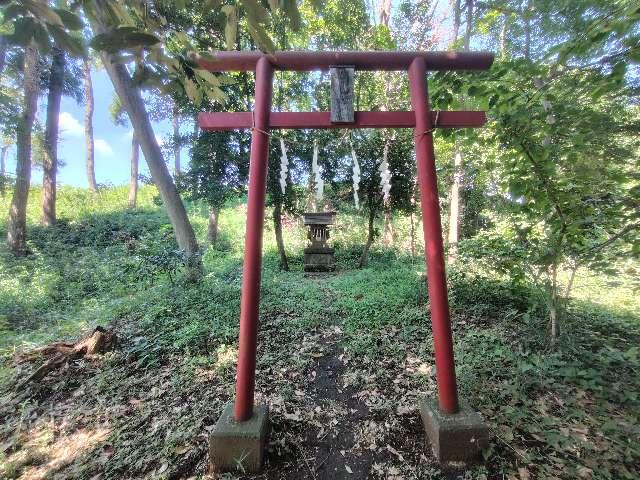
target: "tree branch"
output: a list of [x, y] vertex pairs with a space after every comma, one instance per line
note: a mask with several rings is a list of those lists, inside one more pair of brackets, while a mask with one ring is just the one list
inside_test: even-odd
[[605, 241], [591, 247], [585, 250], [584, 253], [588, 253], [593, 251], [598, 250], [614, 242], [628, 233], [632, 231], [640, 228], [640, 222], [628, 225], [624, 228], [615, 234], [610, 237]]

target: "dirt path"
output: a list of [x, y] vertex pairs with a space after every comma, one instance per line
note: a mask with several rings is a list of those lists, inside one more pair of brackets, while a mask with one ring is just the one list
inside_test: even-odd
[[[362, 377], [376, 385], [377, 378], [371, 376], [371, 369], [378, 369], [365, 360], [351, 356], [344, 348], [345, 336], [341, 320], [331, 308], [334, 293], [321, 276], [314, 279], [326, 298], [325, 323], [309, 333], [306, 339], [316, 344], [313, 358], [295, 386], [296, 404], [289, 406], [283, 418], [272, 414], [273, 427], [265, 468], [261, 474], [243, 478], [288, 479], [311, 479], [318, 480], [341, 479], [363, 480], [370, 478], [421, 478], [402, 476], [406, 471], [406, 462], [430, 464], [425, 455], [424, 440], [422, 429], [415, 415], [405, 416], [396, 414], [394, 402], [392, 412], [386, 407], [371, 404], [372, 387], [363, 383]], [[379, 385], [380, 390], [374, 394], [385, 400], [383, 391], [393, 395], [393, 380], [389, 378], [389, 386]]]
[[[318, 332], [319, 341], [318, 346], [323, 350], [303, 375], [310, 380], [304, 391], [303, 411], [289, 416], [294, 420], [301, 416], [303, 425], [297, 427], [296, 437], [288, 436], [288, 440], [293, 446], [290, 454], [279, 458], [270, 458], [266, 466], [263, 478], [276, 479], [303, 479], [311, 478], [319, 480], [342, 478], [350, 478], [356, 480], [369, 478], [369, 471], [374, 457], [370, 455], [354, 456], [352, 452], [355, 441], [354, 428], [370, 415], [370, 410], [354, 396], [355, 387], [343, 387], [343, 377], [346, 367], [342, 359], [344, 355], [340, 339], [342, 331], [338, 325], [329, 325]], [[277, 429], [284, 427], [275, 425]]]

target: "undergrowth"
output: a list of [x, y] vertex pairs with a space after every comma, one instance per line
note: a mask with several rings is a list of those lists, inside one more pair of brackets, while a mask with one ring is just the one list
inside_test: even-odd
[[[59, 191], [59, 224], [51, 229], [38, 226], [38, 190], [31, 191], [29, 211], [29, 256], [18, 260], [0, 246], [0, 390], [3, 405], [0, 438], [0, 478], [16, 478], [38, 466], [47, 465], [47, 453], [58, 440], [92, 428], [82, 439], [88, 447], [66, 462], [49, 468], [61, 478], [87, 478], [101, 470], [105, 478], [183, 476], [204, 471], [206, 442], [196, 441], [232, 394], [242, 271], [243, 203], [234, 204], [221, 213], [219, 243], [204, 247], [205, 277], [196, 285], [183, 283], [179, 256], [167, 217], [156, 204], [154, 188], [140, 189], [139, 208], [127, 210], [125, 188], [110, 188], [94, 194], [81, 189], [63, 188]], [[546, 314], [534, 287], [510, 282], [464, 266], [449, 270], [450, 305], [461, 396], [485, 415], [493, 431], [487, 464], [467, 473], [475, 478], [526, 478], [637, 478], [640, 429], [640, 303], [624, 279], [593, 278], [585, 271], [578, 280], [560, 341], [551, 344], [546, 333]], [[400, 249], [373, 248], [369, 268], [355, 269], [365, 230], [363, 220], [339, 217], [334, 238], [338, 251], [338, 272], [319, 283], [301, 273], [304, 238], [300, 225], [284, 230], [292, 271], [280, 272], [272, 227], [266, 222], [261, 307], [269, 349], [260, 349], [259, 366], [267, 370], [271, 362], [285, 361], [294, 343], [330, 318], [340, 324], [345, 352], [371, 362], [403, 362], [411, 354], [432, 366], [433, 355], [423, 260]], [[58, 340], [71, 340], [97, 325], [115, 328], [122, 344], [101, 363], [71, 366], [76, 376], [62, 374], [29, 391], [12, 390], [26, 367], [13, 365], [13, 354]], [[43, 418], [49, 409], [60, 409], [66, 425], [51, 432], [32, 419]], [[206, 235], [206, 208], [201, 204], [187, 206], [200, 240]], [[0, 199], [1, 219], [5, 220], [9, 198]], [[417, 387], [433, 384], [433, 370]], [[615, 281], [615, 287], [602, 289], [603, 282]], [[5, 237], [5, 223], [1, 223], [0, 236]]]

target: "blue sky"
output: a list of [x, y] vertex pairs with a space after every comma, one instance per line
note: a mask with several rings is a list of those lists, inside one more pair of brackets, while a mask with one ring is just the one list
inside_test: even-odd
[[[112, 122], [108, 109], [114, 95], [113, 87], [105, 70], [92, 71], [95, 105], [94, 115], [95, 163], [96, 178], [98, 183], [118, 185], [127, 184], [129, 179], [131, 141], [132, 127], [118, 126]], [[59, 169], [58, 178], [59, 184], [87, 187], [85, 163], [84, 104], [78, 104], [71, 98], [63, 97], [60, 112], [60, 129], [59, 158], [65, 164]], [[154, 132], [161, 142], [163, 137], [168, 138], [172, 135], [172, 128], [169, 121], [153, 122]], [[8, 154], [7, 169], [9, 173], [15, 173], [15, 145]], [[46, 98], [41, 96], [38, 108], [38, 117], [43, 125], [46, 112]], [[42, 184], [42, 170], [35, 167], [32, 172], [32, 184]], [[144, 157], [141, 155], [140, 174], [149, 175]], [[184, 169], [188, 164], [188, 152], [185, 148], [182, 153], [181, 163]], [[194, 124], [185, 122], [180, 130], [191, 133]], [[173, 157], [167, 157], [167, 152], [163, 151], [169, 165], [173, 167]]]

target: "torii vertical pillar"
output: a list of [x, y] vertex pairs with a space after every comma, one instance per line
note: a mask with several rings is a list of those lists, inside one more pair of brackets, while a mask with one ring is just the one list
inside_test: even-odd
[[426, 64], [424, 58], [418, 57], [412, 61], [408, 71], [411, 102], [415, 115], [414, 131], [418, 181], [422, 214], [428, 289], [430, 306], [438, 395], [437, 403], [431, 399], [420, 399], [419, 407], [424, 426], [435, 453], [440, 461], [467, 461], [475, 459], [488, 442], [488, 431], [480, 415], [458, 401], [452, 336], [446, 282], [443, 244], [431, 117], [426, 82]]
[[223, 412], [211, 437], [209, 452], [210, 467], [215, 471], [232, 470], [241, 465], [244, 470], [251, 472], [260, 471], [263, 462], [264, 446], [268, 429], [268, 406], [254, 404], [257, 337], [259, 322], [259, 301], [261, 274], [262, 246], [269, 142], [269, 124], [272, 96], [273, 67], [264, 55], [257, 62], [255, 72], [255, 99], [250, 157], [248, 197], [240, 313], [240, 324], [235, 404], [232, 409], [229, 404]]

